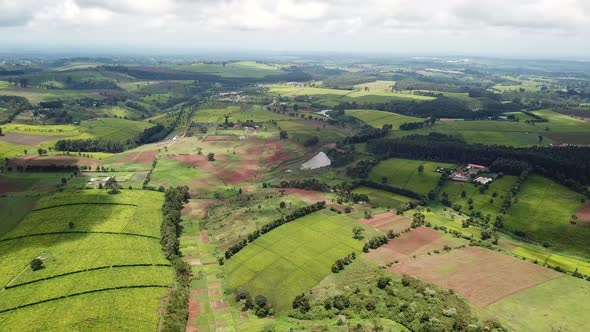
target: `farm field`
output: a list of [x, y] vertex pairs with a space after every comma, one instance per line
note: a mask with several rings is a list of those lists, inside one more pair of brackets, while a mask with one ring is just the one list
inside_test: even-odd
[[285, 73], [278, 67], [273, 65], [270, 65], [248, 61], [243, 61], [241, 62], [231, 62], [224, 65], [222, 64], [197, 63], [186, 65], [180, 65], [170, 66], [171, 68], [179, 70], [197, 72], [207, 74], [217, 75], [221, 77], [232, 78], [260, 78], [271, 75], [277, 75]]
[[[369, 179], [375, 182], [381, 183], [384, 177], [387, 178], [386, 183], [398, 187], [415, 191], [421, 194], [425, 195], [435, 187], [440, 177], [440, 173], [435, 172], [438, 167], [452, 168], [453, 164], [443, 163], [439, 163], [415, 160], [394, 158], [383, 161], [376, 165], [369, 173]], [[424, 165], [424, 171], [421, 173], [417, 172], [420, 165]]]
[[394, 209], [400, 206], [404, 203], [410, 202], [413, 199], [401, 195], [392, 193], [382, 190], [366, 187], [360, 187], [354, 188], [353, 192], [359, 194], [364, 194], [368, 195], [370, 204], [382, 207]]
[[356, 109], [354, 110], [346, 110], [346, 114], [354, 117], [373, 127], [377, 128], [381, 128], [385, 125], [389, 124], [393, 126], [393, 130], [399, 130], [399, 127], [401, 124], [413, 122], [422, 122], [424, 119], [406, 116], [394, 113], [374, 110], [362, 110]]
[[[32, 322], [42, 322], [53, 328], [70, 329], [81, 325], [88, 329], [102, 328], [106, 324], [124, 329], [141, 326], [147, 329], [154, 329], [158, 325], [160, 301], [173, 281], [173, 272], [161, 251], [159, 236], [161, 219], [159, 209], [163, 200], [161, 193], [145, 191], [123, 191], [115, 195], [109, 195], [104, 191], [87, 190], [50, 195], [40, 199], [31, 213], [16, 227], [0, 238], [1, 256], [3, 263], [0, 273], [0, 283], [4, 287], [0, 305], [0, 328], [9, 330], [20, 329], [27, 325], [33, 330], [39, 326]], [[44, 268], [36, 271], [29, 269], [28, 262], [39, 256], [43, 261]], [[144, 318], [140, 322], [136, 321], [137, 314]]]
[[24, 97], [34, 104], [45, 101], [62, 100], [68, 100], [87, 97], [99, 98], [99, 94], [95, 92], [72, 90], [54, 90], [35, 88], [20, 88], [6, 87], [4, 88], [0, 88], [0, 96], [17, 96]]
[[291, 118], [285, 115], [279, 114], [264, 110], [261, 105], [244, 105], [243, 107], [237, 106], [229, 106], [221, 108], [206, 108], [197, 110], [194, 115], [192, 121], [199, 123], [215, 123], [220, 124], [225, 122], [225, 115], [229, 116], [228, 120], [229, 122], [238, 123], [249, 121], [253, 121], [258, 123], [276, 120], [287, 120]]
[[484, 316], [497, 317], [508, 328], [514, 331], [534, 332], [532, 331], [584, 331], [590, 324], [590, 319], [586, 313], [589, 308], [590, 304], [587, 300], [590, 295], [590, 286], [588, 281], [569, 276], [565, 276], [547, 281], [504, 298], [494, 303], [481, 311]]
[[557, 143], [586, 144], [590, 144], [590, 122], [548, 110], [533, 111], [533, 113], [549, 120], [549, 122], [536, 124], [539, 126], [545, 128], [546, 126], [549, 130], [543, 133], [552, 140]]
[[519, 202], [513, 204], [506, 215], [505, 228], [512, 232], [524, 232], [527, 238], [541, 244], [547, 243], [555, 250], [588, 257], [590, 245], [590, 229], [587, 224], [580, 224], [574, 225], [569, 223], [571, 215], [575, 213], [576, 209], [582, 205], [580, 201], [581, 195], [570, 190], [558, 184], [551, 180], [538, 175], [532, 175], [526, 180], [517, 197]]
[[359, 224], [355, 221], [334, 213], [321, 211], [312, 214], [283, 225], [262, 236], [247, 246], [225, 263], [225, 270], [228, 275], [228, 284], [230, 288], [244, 287], [249, 290], [251, 294], [264, 294], [278, 310], [287, 310], [295, 296], [314, 286], [330, 273], [330, 268], [334, 261], [347, 255], [354, 251], [360, 254], [364, 242], [352, 239], [352, 229]]
[[550, 267], [560, 267], [566, 271], [571, 272], [576, 272], [576, 271], [585, 275], [590, 275], [590, 262], [586, 260], [578, 259], [572, 257], [555, 254], [543, 248], [536, 248], [530, 245], [523, 245], [512, 249], [511, 253], [512, 253], [520, 257], [523, 257], [534, 262], [535, 261], [542, 265], [546, 265]]

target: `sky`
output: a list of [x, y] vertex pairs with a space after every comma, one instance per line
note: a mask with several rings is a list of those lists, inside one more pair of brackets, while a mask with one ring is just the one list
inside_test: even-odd
[[150, 51], [166, 54], [203, 51], [247, 51], [377, 53], [435, 55], [526, 56], [533, 57], [590, 58], [590, 0], [303, 0], [0, 0], [0, 50], [75, 50], [135, 52]]

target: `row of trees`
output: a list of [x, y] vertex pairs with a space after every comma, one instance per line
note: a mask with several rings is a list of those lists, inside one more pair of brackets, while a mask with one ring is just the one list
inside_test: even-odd
[[264, 234], [284, 224], [292, 221], [296, 219], [315, 212], [325, 208], [326, 204], [325, 201], [320, 201], [302, 208], [300, 208], [287, 215], [273, 221], [264, 225], [260, 228], [248, 234], [246, 239], [242, 239], [241, 241], [227, 249], [224, 255], [225, 259], [229, 259], [234, 255], [244, 248], [247, 244], [254, 241], [259, 237]]
[[176, 279], [176, 284], [169, 294], [165, 312], [162, 323], [162, 330], [168, 332], [184, 330], [188, 314], [188, 308], [191, 274], [190, 267], [180, 256], [179, 238], [181, 231], [181, 211], [183, 204], [187, 202], [190, 197], [188, 187], [185, 186], [166, 189], [164, 203], [162, 208], [163, 222], [161, 226], [161, 240], [162, 248], [166, 257], [170, 262], [175, 271]]
[[476, 144], [469, 144], [454, 140], [450, 137], [445, 135], [432, 135], [427, 136], [413, 135], [397, 139], [379, 139], [371, 141], [367, 144], [368, 151], [385, 158], [396, 157], [458, 163], [474, 163], [490, 165], [499, 159], [505, 159], [527, 163], [536, 171], [546, 176], [550, 177], [579, 192], [585, 192], [590, 195], [585, 187], [590, 184], [590, 147], [582, 146], [568, 146], [546, 147], [539, 146], [527, 147], [516, 147]]

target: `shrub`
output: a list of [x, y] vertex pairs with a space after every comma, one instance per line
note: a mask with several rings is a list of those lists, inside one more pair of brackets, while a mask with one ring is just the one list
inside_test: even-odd
[[36, 271], [41, 269], [45, 267], [44, 266], [43, 261], [39, 258], [35, 258], [30, 262], [30, 266], [33, 271]]

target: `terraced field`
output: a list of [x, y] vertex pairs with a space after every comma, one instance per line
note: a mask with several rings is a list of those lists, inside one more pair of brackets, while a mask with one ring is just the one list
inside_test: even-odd
[[[0, 330], [34, 331], [40, 328], [40, 323], [48, 328], [65, 330], [80, 329], [129, 329], [152, 330], [158, 326], [160, 301], [173, 281], [173, 272], [162, 252], [159, 237], [161, 220], [160, 207], [163, 201], [163, 195], [157, 192], [143, 191], [125, 191], [112, 196], [103, 191], [86, 190], [46, 196], [37, 203], [34, 210], [15, 228], [0, 238], [0, 258], [3, 263], [0, 269], [0, 283], [2, 287], [0, 301]], [[28, 265], [35, 258], [41, 258], [44, 268], [34, 271]]]

